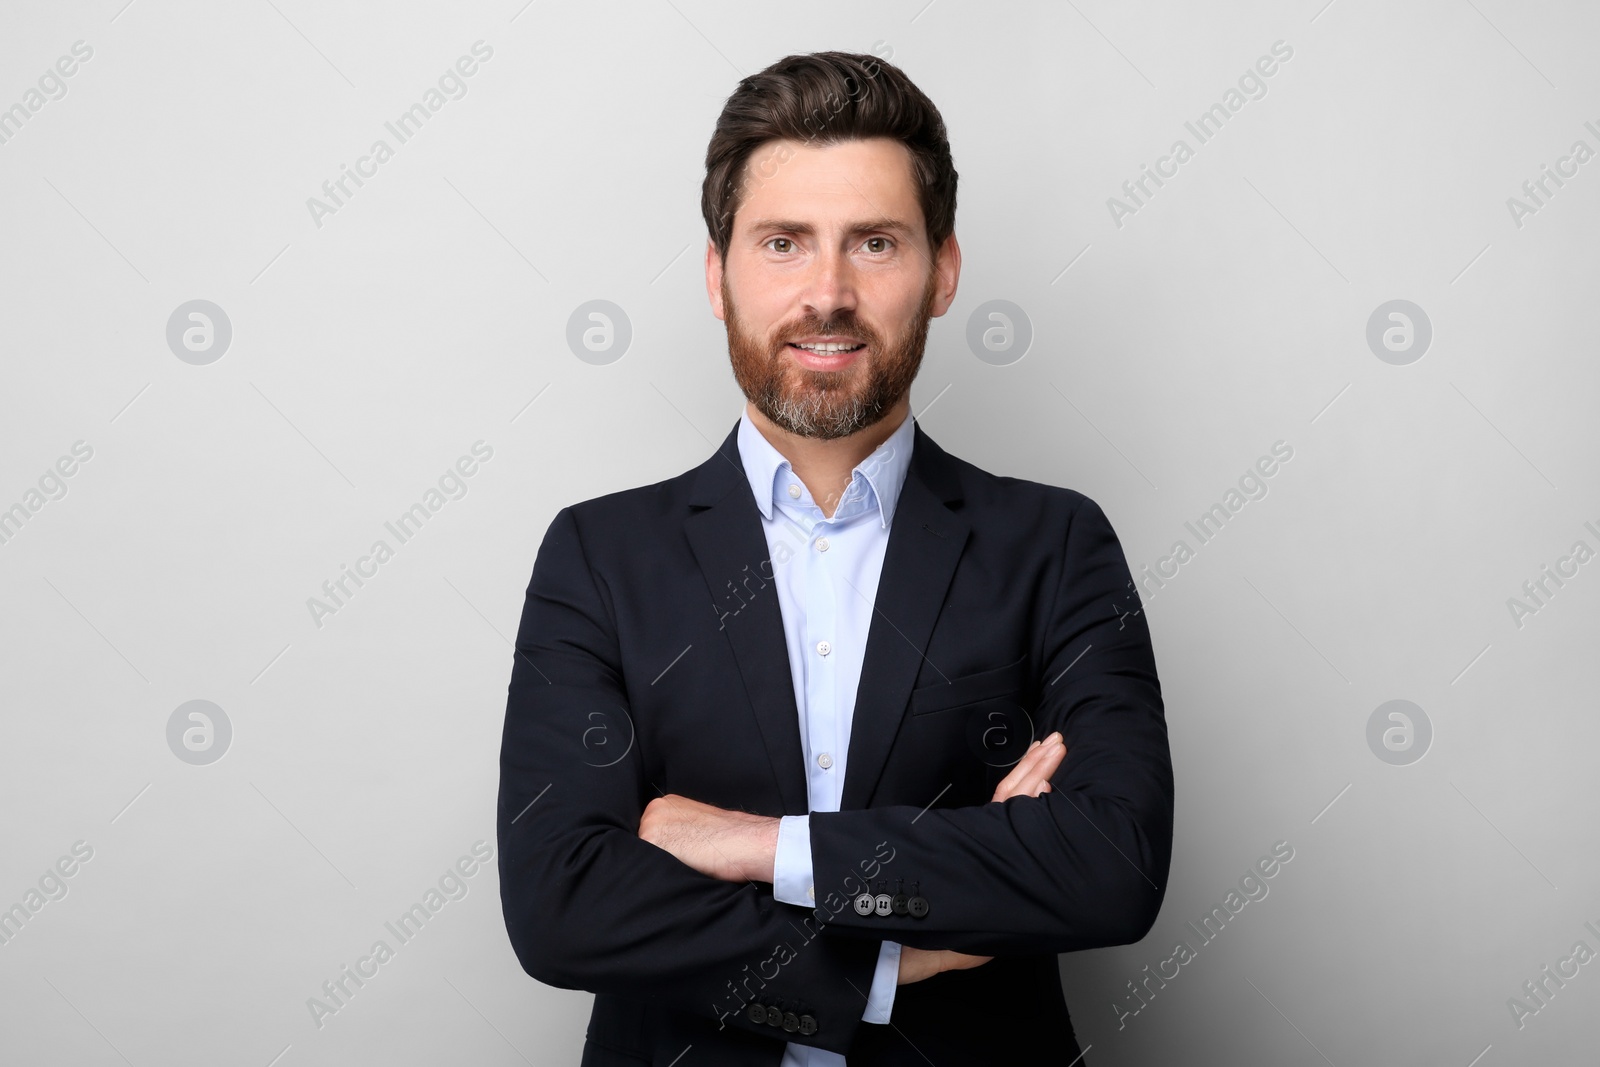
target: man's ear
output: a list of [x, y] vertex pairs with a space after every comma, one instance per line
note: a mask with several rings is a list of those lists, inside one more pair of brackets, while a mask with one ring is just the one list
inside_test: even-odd
[[722, 298], [723, 262], [716, 250], [714, 242], [708, 237], [705, 259], [706, 284], [709, 301], [714, 315], [720, 320], [725, 320], [725, 311]]
[[961, 265], [961, 253], [955, 234], [951, 233], [940, 247], [936, 257], [934, 267], [936, 275], [934, 300], [930, 312], [934, 318], [945, 314], [954, 301], [958, 284]]

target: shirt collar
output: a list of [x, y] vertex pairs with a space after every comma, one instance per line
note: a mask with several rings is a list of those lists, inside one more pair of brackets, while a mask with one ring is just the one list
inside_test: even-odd
[[[914, 437], [914, 418], [908, 413], [895, 431], [853, 470], [851, 486], [861, 486], [856, 492], [866, 494], [869, 501], [875, 503], [884, 529], [889, 527], [908, 471]], [[796, 482], [790, 463], [751, 422], [746, 408], [741, 414], [737, 440], [743, 466], [755, 500], [763, 518], [770, 521], [777, 503], [792, 504], [786, 488]]]

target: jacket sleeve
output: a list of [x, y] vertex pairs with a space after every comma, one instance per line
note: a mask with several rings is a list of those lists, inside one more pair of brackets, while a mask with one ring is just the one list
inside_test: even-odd
[[[622, 674], [617, 627], [583, 550], [572, 507], [556, 515], [538, 552], [520, 621], [502, 739], [497, 818], [502, 909], [512, 947], [527, 973], [548, 985], [614, 995], [718, 1020], [724, 1025], [844, 1053], [861, 1021], [880, 952], [879, 941], [819, 937], [832, 915], [775, 901], [770, 885], [729, 883], [703, 875], [637, 834], [649, 795]], [[751, 1002], [812, 1018], [816, 1030], [810, 1034], [751, 1020]]]
[[836, 884], [860, 850], [887, 839], [894, 851], [890, 864], [909, 887], [914, 880], [928, 906], [923, 916], [860, 914], [848, 906], [838, 913], [828, 935], [873, 936], [920, 948], [947, 948], [983, 955], [1061, 952], [1136, 942], [1153, 926], [1164, 895], [1171, 855], [1174, 787], [1165, 719], [1148, 626], [1115, 532], [1098, 504], [1084, 496], [1069, 520], [1062, 568], [1044, 636], [1040, 700], [1032, 715], [1037, 739], [1060, 729], [1069, 750], [1047, 794], [967, 807], [921, 809], [898, 805], [837, 812], [812, 812], [809, 817], [816, 884]]
[[[809, 816], [785, 816], [780, 818], [779, 834], [774, 856], [774, 898], [780, 901], [805, 907], [814, 906], [814, 885], [810, 852]], [[864, 1015], [865, 1021], [881, 1024], [890, 1023], [898, 987], [899, 965], [902, 945], [891, 941], [883, 941]]]

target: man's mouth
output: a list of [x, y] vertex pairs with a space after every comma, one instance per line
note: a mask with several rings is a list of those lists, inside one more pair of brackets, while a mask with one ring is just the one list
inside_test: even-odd
[[831, 355], [854, 351], [865, 346], [864, 343], [855, 342], [849, 343], [805, 344], [797, 344], [791, 342], [789, 346], [820, 354]]
[[786, 346], [801, 366], [816, 371], [840, 371], [855, 362], [867, 346], [862, 342], [810, 343], [799, 344], [790, 341]]

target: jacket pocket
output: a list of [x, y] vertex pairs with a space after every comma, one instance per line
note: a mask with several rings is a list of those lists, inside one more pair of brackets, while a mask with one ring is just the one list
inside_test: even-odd
[[1018, 698], [1026, 691], [1029, 685], [1026, 654], [1014, 662], [998, 667], [964, 675], [945, 681], [941, 680], [912, 690], [910, 701], [910, 715], [917, 716], [964, 706], [987, 700], [1007, 697]]

